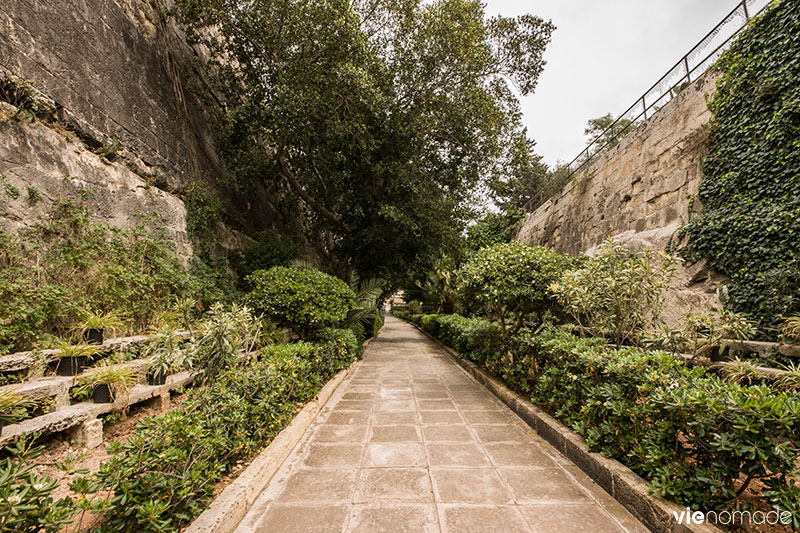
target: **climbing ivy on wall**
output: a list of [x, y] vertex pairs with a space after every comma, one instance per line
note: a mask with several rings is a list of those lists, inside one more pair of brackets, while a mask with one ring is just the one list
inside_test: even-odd
[[774, 4], [751, 24], [722, 56], [716, 66], [721, 73], [715, 94], [708, 104], [713, 116], [708, 144], [709, 153], [703, 162], [699, 198], [702, 202], [702, 214], [683, 229], [682, 235], [689, 237], [682, 251], [689, 260], [709, 259], [711, 267], [731, 277], [725, 304], [729, 309], [750, 314], [762, 328], [761, 337], [770, 337], [785, 315], [800, 312], [800, 2], [786, 0]]

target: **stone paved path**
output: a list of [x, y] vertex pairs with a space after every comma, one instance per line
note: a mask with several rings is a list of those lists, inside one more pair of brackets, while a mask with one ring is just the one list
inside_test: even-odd
[[453, 532], [604, 532], [647, 531], [635, 518], [566, 459], [536, 435], [534, 431], [478, 383], [474, 382], [446, 353], [409, 324], [388, 316], [381, 336], [371, 343], [352, 376], [345, 380], [240, 525], [237, 532], [340, 532], [344, 531]]

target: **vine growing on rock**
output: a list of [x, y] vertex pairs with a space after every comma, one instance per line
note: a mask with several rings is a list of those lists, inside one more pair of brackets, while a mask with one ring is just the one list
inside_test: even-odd
[[732, 277], [725, 305], [730, 309], [750, 314], [761, 325], [761, 337], [771, 337], [784, 316], [800, 312], [800, 84], [800, 3], [785, 0], [774, 5], [752, 23], [722, 56], [715, 67], [723, 74], [717, 83], [717, 91], [709, 103], [713, 115], [699, 196], [703, 206], [702, 214], [685, 227], [680, 235], [688, 238], [681, 252], [690, 260], [708, 259], [711, 267]]

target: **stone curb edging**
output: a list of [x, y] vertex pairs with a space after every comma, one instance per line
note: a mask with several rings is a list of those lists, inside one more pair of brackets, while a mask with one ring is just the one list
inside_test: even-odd
[[[342, 382], [359, 365], [360, 359], [333, 377], [320, 391], [316, 399], [310, 401], [258, 456], [254, 458], [241, 474], [216, 497], [208, 508], [185, 529], [185, 533], [229, 533], [236, 529], [261, 493], [266, 487], [302, 438], [308, 428]], [[363, 342], [362, 349], [365, 349], [376, 336]]]
[[412, 323], [412, 325], [457, 361], [460, 366], [496, 396], [539, 434], [543, 438], [583, 471], [602, 488], [651, 530], [660, 533], [722, 533], [720, 529], [710, 524], [678, 524], [673, 517], [673, 513], [682, 513], [687, 509], [658, 495], [650, 494], [648, 485], [642, 478], [621, 463], [589, 450], [583, 438], [520, 395], [516, 393], [431, 335]]

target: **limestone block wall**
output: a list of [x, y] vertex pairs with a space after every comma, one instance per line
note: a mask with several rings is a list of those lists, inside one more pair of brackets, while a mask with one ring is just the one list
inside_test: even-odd
[[[650, 246], [663, 249], [678, 228], [688, 220], [690, 210], [699, 211], [702, 206], [691, 198], [696, 196], [701, 179], [700, 164], [705, 152], [705, 125], [712, 116], [706, 105], [706, 98], [715, 91], [716, 74], [709, 72], [694, 82], [616, 145], [594, 160], [556, 195], [527, 216], [516, 229], [515, 239], [529, 244], [546, 246], [570, 253], [592, 252], [609, 236], [634, 249]], [[675, 326], [686, 311], [720, 305], [718, 291], [725, 277], [708, 270], [703, 263], [680, 268], [669, 295], [664, 320]]]
[[550, 246], [571, 253], [589, 251], [607, 237], [640, 238], [662, 248], [676, 229], [688, 219], [690, 198], [697, 193], [701, 177], [700, 165], [704, 150], [704, 126], [712, 116], [706, 105], [706, 97], [715, 90], [715, 75], [708, 73], [693, 83], [615, 146], [593, 161], [556, 195], [527, 216], [516, 231], [516, 239], [528, 243]]

